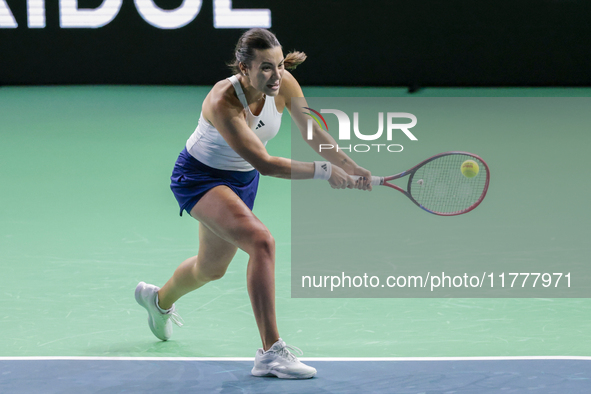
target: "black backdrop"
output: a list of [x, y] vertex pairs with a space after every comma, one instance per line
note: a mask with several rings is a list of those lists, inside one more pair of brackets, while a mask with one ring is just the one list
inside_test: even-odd
[[[311, 1], [233, 0], [233, 8], [271, 9], [272, 31], [276, 33], [285, 50], [297, 49], [306, 52], [309, 58], [296, 73], [301, 83], [309, 85], [431, 86], [567, 86], [591, 84], [591, 2], [580, 0], [412, 0], [401, 1], [372, 0], [364, 1], [345, 0]], [[59, 0], [46, 0], [46, 28], [28, 29], [26, 0], [0, 0], [7, 4], [19, 26], [13, 29], [0, 28], [0, 84], [210, 84], [230, 74], [224, 64], [231, 59], [234, 45], [243, 29], [214, 29], [212, 0], [204, 0], [200, 12], [192, 22], [178, 30], [161, 30], [141, 19], [132, 0], [124, 0], [120, 11], [112, 22], [98, 29], [59, 28]], [[178, 8], [183, 0], [154, 0], [159, 7], [170, 9]], [[102, 0], [78, 0], [79, 7], [96, 8], [102, 4]]]

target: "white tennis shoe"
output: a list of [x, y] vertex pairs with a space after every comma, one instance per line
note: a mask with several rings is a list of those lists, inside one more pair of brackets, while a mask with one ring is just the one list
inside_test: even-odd
[[148, 311], [148, 320], [149, 326], [153, 334], [160, 340], [165, 341], [171, 337], [172, 333], [172, 322], [179, 326], [179, 327], [183, 325], [183, 320], [178, 314], [174, 305], [168, 311], [162, 311], [157, 304], [157, 298], [159, 287], [153, 285], [140, 282], [135, 289], [135, 298], [138, 303]]
[[316, 376], [316, 369], [304, 364], [298, 360], [296, 356], [291, 353], [290, 350], [298, 352], [298, 354], [303, 355], [303, 352], [298, 348], [286, 345], [284, 341], [280, 338], [267, 352], [262, 349], [258, 349], [255, 358], [254, 366], [251, 372], [253, 376], [275, 376], [286, 379], [307, 379]]

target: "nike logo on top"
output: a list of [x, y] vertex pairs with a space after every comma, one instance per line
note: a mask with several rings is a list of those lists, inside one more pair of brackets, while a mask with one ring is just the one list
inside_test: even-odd
[[265, 126], [265, 124], [261, 121], [263, 120], [260, 120], [256, 128], [255, 129], [255, 130], [260, 128], [261, 127]]

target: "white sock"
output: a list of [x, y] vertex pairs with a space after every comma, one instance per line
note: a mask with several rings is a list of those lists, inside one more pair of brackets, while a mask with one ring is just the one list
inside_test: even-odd
[[155, 304], [159, 311], [163, 314], [167, 314], [172, 308], [171, 308], [167, 310], [163, 310], [159, 305], [158, 293], [157, 292], [155, 300]]

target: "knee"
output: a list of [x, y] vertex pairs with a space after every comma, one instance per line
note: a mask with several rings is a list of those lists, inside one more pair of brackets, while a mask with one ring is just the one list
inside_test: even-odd
[[262, 255], [266, 257], [273, 257], [275, 252], [275, 239], [271, 234], [268, 229], [264, 228], [253, 232], [252, 237], [252, 245], [254, 252], [258, 255]]
[[214, 264], [213, 265], [211, 261], [203, 262], [199, 258], [194, 267], [193, 275], [198, 282], [205, 282], [205, 283], [221, 279], [225, 275], [227, 268], [227, 264]]
[[203, 270], [203, 269], [198, 272], [199, 281], [204, 282], [209, 282], [221, 279], [225, 274], [227, 269]]
[[210, 272], [203, 274], [202, 272], [202, 280], [209, 282], [221, 279], [225, 274], [226, 271], [224, 270], [225, 271], [220, 271]]

